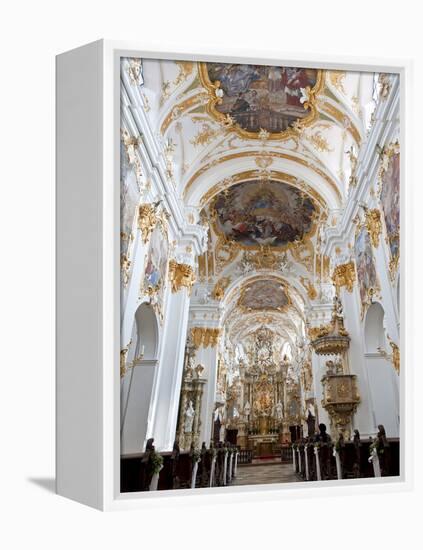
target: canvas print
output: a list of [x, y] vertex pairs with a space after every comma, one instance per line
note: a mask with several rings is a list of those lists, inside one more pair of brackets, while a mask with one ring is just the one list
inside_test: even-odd
[[120, 177], [121, 216], [120, 223], [120, 493], [209, 489], [270, 484], [280, 486], [313, 483], [316, 489], [328, 481], [387, 478], [397, 479], [401, 472], [400, 387], [400, 146], [399, 74], [331, 70], [271, 64], [190, 61], [121, 57]]

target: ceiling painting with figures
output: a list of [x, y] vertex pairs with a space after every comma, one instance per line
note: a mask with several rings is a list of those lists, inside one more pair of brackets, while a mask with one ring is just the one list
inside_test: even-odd
[[219, 114], [228, 120], [233, 120], [239, 128], [245, 135], [253, 137], [263, 130], [276, 137], [282, 137], [284, 132], [299, 122], [311, 121], [315, 113], [313, 102], [315, 93], [320, 89], [321, 78], [321, 70], [276, 66], [236, 64], [206, 63], [202, 66], [201, 74], [205, 86], [214, 93], [211, 111]]
[[223, 234], [226, 239], [231, 240], [245, 247], [264, 246], [283, 247], [292, 242], [301, 240], [312, 231], [314, 221], [318, 211], [316, 206], [312, 199], [303, 192], [283, 182], [254, 180], [238, 184], [219, 194], [214, 201], [212, 209], [215, 215], [216, 227], [217, 232]]

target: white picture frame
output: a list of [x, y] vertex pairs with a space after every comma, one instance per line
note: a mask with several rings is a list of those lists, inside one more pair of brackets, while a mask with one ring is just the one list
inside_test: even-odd
[[[408, 283], [411, 277], [409, 235], [412, 219], [409, 167], [411, 63], [404, 59], [393, 60], [280, 52], [224, 50], [212, 49], [192, 51], [189, 46], [177, 48], [163, 46], [159, 49], [148, 44], [101, 40], [57, 56], [57, 368], [57, 443], [56, 458], [58, 494], [102, 510], [116, 510], [147, 506], [160, 506], [167, 501], [191, 505], [211, 498], [234, 502], [263, 499], [307, 497], [318, 491], [320, 495], [384, 492], [389, 484], [389, 491], [410, 489], [412, 482], [412, 385], [413, 375], [410, 354]], [[407, 213], [401, 227], [401, 261], [406, 278], [401, 279], [401, 303], [405, 305], [401, 314], [401, 474], [397, 480], [377, 478], [318, 483], [235, 487], [121, 494], [119, 488], [120, 445], [119, 438], [119, 303], [119, 199], [119, 122], [120, 104], [119, 81], [121, 57], [262, 63], [276, 62], [287, 66], [396, 73], [400, 75], [401, 97], [401, 211]]]

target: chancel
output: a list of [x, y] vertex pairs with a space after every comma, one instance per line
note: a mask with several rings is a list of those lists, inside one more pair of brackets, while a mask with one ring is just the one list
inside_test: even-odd
[[400, 472], [400, 198], [400, 88], [398, 75], [260, 65], [121, 58], [121, 333], [120, 376], [121, 492], [147, 491], [398, 476]]

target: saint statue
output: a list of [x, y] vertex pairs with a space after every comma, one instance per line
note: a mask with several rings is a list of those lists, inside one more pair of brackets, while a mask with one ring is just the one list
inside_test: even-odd
[[276, 406], [275, 409], [276, 417], [278, 421], [282, 420], [282, 412], [283, 410], [281, 402], [279, 401]]
[[244, 407], [244, 413], [247, 417], [249, 416], [251, 411], [251, 407], [248, 401], [247, 402]]
[[185, 413], [185, 422], [184, 429], [185, 433], [191, 433], [192, 431], [193, 422], [195, 414], [192, 401], [190, 399], [187, 409]]

